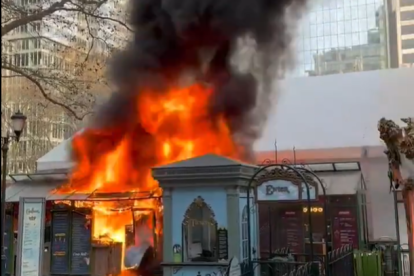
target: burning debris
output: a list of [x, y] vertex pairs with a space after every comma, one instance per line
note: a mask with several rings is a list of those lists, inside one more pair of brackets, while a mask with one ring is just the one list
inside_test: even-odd
[[[102, 108], [88, 129], [74, 137], [72, 144], [74, 161], [77, 165], [73, 172], [69, 185], [72, 192], [92, 192], [98, 189], [100, 193], [125, 192], [148, 193], [144, 200], [128, 200], [122, 204], [118, 202], [94, 202], [94, 237], [125, 241], [125, 226], [132, 223], [131, 208], [145, 208], [153, 210], [157, 215], [162, 213], [162, 206], [158, 198], [162, 192], [149, 173], [152, 167], [208, 153], [213, 153], [239, 159], [248, 159], [252, 151], [252, 143], [260, 134], [261, 126], [265, 120], [272, 90], [268, 88], [272, 78], [289, 64], [289, 51], [291, 28], [288, 22], [294, 22], [305, 5], [306, 0], [220, 0], [133, 0], [131, 22], [136, 32], [133, 40], [126, 49], [116, 55], [112, 67], [112, 78], [118, 90]], [[242, 73], [230, 64], [231, 59], [238, 49], [239, 42], [245, 37], [254, 42], [256, 61], [262, 89], [258, 89], [258, 78], [249, 73]], [[141, 243], [155, 245], [153, 240], [138, 236], [135, 245]], [[161, 223], [151, 223], [154, 231], [161, 233]]]

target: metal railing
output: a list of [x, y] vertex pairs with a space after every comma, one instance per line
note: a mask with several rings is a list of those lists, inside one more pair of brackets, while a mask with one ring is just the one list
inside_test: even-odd
[[254, 275], [254, 272], [258, 272], [260, 276], [318, 276], [322, 275], [320, 272], [323, 266], [321, 262], [309, 262], [310, 258], [309, 254], [291, 254], [289, 248], [280, 248], [275, 250], [271, 253], [267, 252], [261, 252], [262, 258], [253, 260], [250, 265], [246, 264], [242, 265], [242, 275], [246, 276], [250, 276]]
[[251, 264], [244, 267], [242, 274], [248, 276], [254, 275], [254, 271], [258, 271], [261, 276], [354, 276], [354, 256], [352, 246], [347, 245], [332, 251], [325, 255], [314, 255], [312, 261], [309, 254], [291, 254], [288, 249], [283, 248], [273, 251], [269, 257], [269, 252], [263, 252], [266, 257], [265, 258], [253, 260]]
[[328, 271], [327, 275], [331, 276], [349, 276], [354, 275], [354, 259], [353, 248], [349, 245], [345, 245], [328, 253], [328, 259], [327, 257], [329, 271]]

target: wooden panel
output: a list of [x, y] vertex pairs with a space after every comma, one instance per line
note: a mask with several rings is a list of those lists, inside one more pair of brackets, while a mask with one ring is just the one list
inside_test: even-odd
[[92, 253], [92, 275], [97, 276], [118, 275], [121, 273], [122, 259], [122, 243], [114, 243], [110, 245], [100, 246], [93, 246]]

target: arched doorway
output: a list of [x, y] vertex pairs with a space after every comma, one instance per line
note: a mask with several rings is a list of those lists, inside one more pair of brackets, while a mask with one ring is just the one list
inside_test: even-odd
[[[322, 231], [316, 231], [324, 233], [323, 223], [311, 223], [318, 221], [318, 212], [308, 212], [308, 200], [312, 202], [311, 207], [318, 197], [318, 186], [314, 179], [303, 172], [304, 179], [294, 171], [278, 168], [263, 172], [258, 178], [255, 196], [259, 212], [260, 245], [262, 258], [265, 255], [271, 257], [274, 251], [281, 248], [289, 248], [293, 253], [302, 254], [309, 254], [313, 249], [310, 244], [311, 240], [315, 241], [315, 227], [319, 225]], [[306, 183], [309, 188], [309, 200], [307, 194]]]

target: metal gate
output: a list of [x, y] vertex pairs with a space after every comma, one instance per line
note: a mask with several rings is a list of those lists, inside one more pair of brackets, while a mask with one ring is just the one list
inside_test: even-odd
[[[270, 164], [259, 168], [249, 181], [247, 189], [247, 210], [256, 210], [252, 212], [246, 212], [247, 220], [248, 258], [242, 265], [242, 274], [248, 276], [259, 274], [263, 276], [317, 276], [321, 275], [338, 276], [354, 276], [353, 255], [353, 250], [351, 246], [344, 246], [325, 255], [315, 254], [311, 211], [306, 214], [306, 220], [308, 227], [305, 238], [309, 245], [306, 255], [304, 246], [301, 254], [291, 254], [291, 248], [277, 248], [274, 239], [275, 227], [272, 218], [275, 214], [271, 209], [266, 212], [262, 207], [261, 213], [259, 233], [255, 232], [263, 240], [261, 250], [264, 244], [268, 245], [264, 251], [259, 253], [261, 257], [252, 257], [256, 250], [252, 245], [252, 231], [256, 226], [251, 217], [251, 213], [257, 216], [258, 202], [264, 202], [276, 204], [294, 202], [304, 204], [309, 211], [312, 207], [312, 200], [317, 198], [317, 190], [320, 186], [324, 195], [324, 209], [327, 210], [325, 189], [320, 178], [304, 166], [291, 165], [286, 162], [282, 164]], [[328, 229], [327, 220], [325, 215], [325, 244], [326, 246]], [[302, 220], [297, 227], [302, 227]]]
[[[285, 202], [306, 202], [308, 210], [312, 208], [311, 201], [311, 187], [309, 184], [313, 179], [292, 166], [285, 164], [271, 164], [258, 169], [250, 179], [247, 190], [247, 210], [252, 210], [251, 206], [257, 206], [257, 202], [268, 202], [272, 201], [276, 203]], [[253, 258], [252, 253], [252, 237], [251, 233], [252, 229], [252, 225], [251, 212], [247, 212], [247, 226], [248, 248], [248, 256], [247, 263], [244, 264], [244, 274], [252, 275], [257, 271], [260, 275], [279, 276], [319, 275], [318, 273], [312, 274], [311, 269], [319, 266], [313, 263], [314, 257], [313, 246], [312, 217], [309, 211], [307, 221], [309, 228], [307, 235], [310, 247], [309, 250], [309, 262], [297, 262], [289, 252], [281, 252], [284, 250], [274, 250], [273, 236], [275, 232], [272, 222], [272, 213], [268, 213], [267, 223], [263, 221], [263, 209], [262, 212], [262, 223], [259, 236], [265, 232], [269, 235], [266, 243], [268, 243], [267, 252], [264, 257]], [[297, 225], [299, 231], [302, 226], [300, 222]], [[316, 194], [317, 185], [314, 185], [315, 189], [314, 199]], [[252, 209], [257, 211], [257, 207]], [[253, 196], [251, 196], [253, 190]]]

